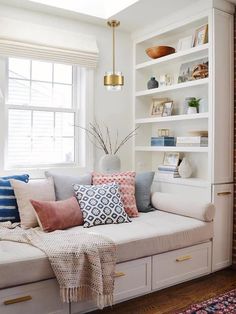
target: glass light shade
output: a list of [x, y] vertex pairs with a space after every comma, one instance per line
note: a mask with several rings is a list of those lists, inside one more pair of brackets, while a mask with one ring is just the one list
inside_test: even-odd
[[104, 78], [104, 84], [107, 89], [107, 90], [112, 91], [118, 91], [122, 90], [122, 88], [124, 84], [124, 77], [122, 76], [122, 72], [114, 72], [116, 73], [110, 72], [106, 72]]

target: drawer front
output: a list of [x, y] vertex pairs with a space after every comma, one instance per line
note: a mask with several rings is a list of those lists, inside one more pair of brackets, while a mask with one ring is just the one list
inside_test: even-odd
[[185, 281], [211, 272], [211, 242], [198, 245], [161, 254], [153, 256], [152, 263], [152, 289], [155, 290], [162, 288]]
[[59, 288], [55, 279], [40, 282], [7, 289], [0, 290], [0, 313], [3, 314], [61, 314], [69, 314], [69, 308], [68, 304], [63, 304], [60, 299]]
[[[151, 292], [151, 257], [150, 257], [122, 263], [116, 265], [115, 281], [114, 298], [114, 302], [116, 303], [122, 300], [128, 299], [145, 293]], [[72, 314], [84, 313], [88, 311], [94, 310], [96, 307], [93, 301], [88, 302], [72, 303]]]
[[151, 291], [151, 257], [146, 257], [148, 258], [144, 258], [136, 260], [123, 263], [117, 264], [116, 269], [115, 288], [114, 292], [115, 302], [133, 297], [142, 294], [146, 293]]

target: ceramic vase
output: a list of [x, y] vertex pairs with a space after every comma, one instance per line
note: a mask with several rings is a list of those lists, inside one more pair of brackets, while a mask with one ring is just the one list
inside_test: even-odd
[[190, 107], [189, 105], [187, 112], [187, 114], [196, 114], [197, 112], [197, 108], [195, 107]]
[[102, 156], [99, 161], [99, 170], [104, 173], [108, 173], [119, 172], [121, 168], [121, 163], [120, 158], [116, 155], [111, 154], [107, 154], [103, 156]]
[[152, 78], [148, 81], [147, 86], [148, 89], [158, 88], [159, 84], [157, 80], [156, 81], [155, 77], [150, 77]]
[[181, 178], [187, 178], [191, 177], [192, 173], [192, 168], [187, 158], [185, 157], [184, 157], [179, 167], [178, 168], [179, 176], [180, 174]]

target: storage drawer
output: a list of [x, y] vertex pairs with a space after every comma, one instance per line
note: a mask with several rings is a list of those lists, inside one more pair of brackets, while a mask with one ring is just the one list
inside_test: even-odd
[[142, 294], [147, 293], [151, 291], [151, 257], [146, 257], [148, 258], [144, 258], [123, 263], [117, 264], [116, 269], [115, 290], [114, 292], [115, 302], [133, 297]]
[[[115, 304], [117, 302], [150, 292], [151, 292], [151, 256], [146, 258], [138, 259], [139, 260], [130, 261], [122, 263], [116, 265], [116, 276], [115, 281], [114, 300]], [[72, 314], [83, 313], [90, 310], [95, 309], [95, 304], [91, 300], [90, 302], [86, 302], [72, 303]]]
[[190, 247], [160, 254], [153, 257], [152, 262], [152, 289], [155, 290], [162, 288], [185, 281], [211, 272], [211, 242], [208, 242]]
[[61, 303], [59, 292], [59, 288], [56, 280], [52, 279], [36, 283], [29, 284], [7, 289], [0, 290], [0, 313], [3, 314], [62, 314], [69, 314], [69, 305]]

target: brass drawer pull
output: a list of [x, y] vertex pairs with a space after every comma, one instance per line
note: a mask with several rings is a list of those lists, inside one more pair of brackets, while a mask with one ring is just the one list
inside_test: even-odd
[[115, 272], [114, 278], [115, 277], [116, 278], [125, 276], [125, 273], [123, 272]]
[[27, 301], [32, 300], [32, 298], [29, 294], [28, 296], [18, 297], [20, 298], [11, 299], [4, 301], [4, 305], [9, 305], [13, 304]]
[[220, 196], [231, 195], [232, 193], [228, 191], [229, 192], [218, 192], [217, 195]]
[[192, 256], [190, 255], [185, 255], [187, 256], [183, 256], [176, 258], [176, 262], [181, 262], [192, 259]]

